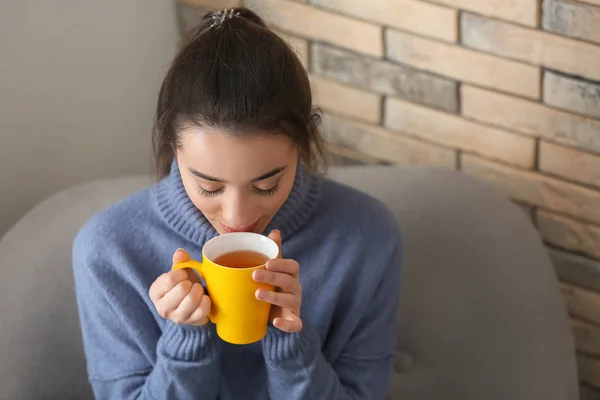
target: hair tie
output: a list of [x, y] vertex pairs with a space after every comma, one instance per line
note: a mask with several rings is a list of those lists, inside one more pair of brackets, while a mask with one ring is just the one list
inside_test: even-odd
[[226, 19], [231, 19], [232, 17], [236, 17], [240, 16], [240, 12], [235, 12], [234, 8], [229, 9], [219, 10], [211, 17], [212, 22], [208, 29], [214, 28], [218, 29], [222, 26]]

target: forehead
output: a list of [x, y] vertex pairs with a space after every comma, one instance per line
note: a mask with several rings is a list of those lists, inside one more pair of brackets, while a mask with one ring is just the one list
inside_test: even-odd
[[282, 134], [278, 135], [254, 134], [239, 136], [222, 131], [214, 130], [208, 130], [196, 127], [186, 127], [180, 131], [180, 146], [178, 153], [187, 168], [193, 168], [207, 175], [225, 180], [229, 182], [247, 182], [259, 176], [276, 168], [288, 166], [297, 161], [297, 149], [288, 137]]

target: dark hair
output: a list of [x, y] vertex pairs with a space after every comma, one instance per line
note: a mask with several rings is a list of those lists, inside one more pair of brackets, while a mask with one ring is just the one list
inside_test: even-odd
[[317, 171], [324, 162], [324, 142], [318, 130], [321, 120], [320, 111], [313, 109], [310, 85], [306, 71], [295, 53], [284, 40], [271, 30], [257, 14], [243, 6], [229, 11], [223, 19], [224, 11], [214, 11], [207, 13], [197, 25], [188, 31], [167, 73], [160, 90], [154, 125], [153, 144], [158, 177], [168, 176], [178, 143], [178, 130], [185, 124], [193, 123], [200, 127], [222, 130], [234, 135], [263, 134], [275, 135], [284, 133], [299, 148], [302, 165], [309, 170]]

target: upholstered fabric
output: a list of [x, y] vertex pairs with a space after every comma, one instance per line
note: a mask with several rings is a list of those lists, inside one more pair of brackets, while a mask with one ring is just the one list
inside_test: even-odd
[[412, 168], [361, 167], [334, 172], [333, 176], [374, 195], [386, 202], [400, 221], [405, 237], [405, 264], [396, 374], [392, 383], [390, 399], [510, 400], [570, 400], [578, 398], [573, 339], [565, 308], [550, 260], [533, 226], [523, 213], [504, 196], [485, 185], [454, 171]]
[[76, 187], [53, 196], [30, 211], [0, 240], [0, 398], [20, 400], [63, 399], [80, 399], [93, 398], [88, 384], [73, 284], [73, 272], [71, 262], [72, 242], [78, 230], [89, 217], [101, 209], [150, 183], [150, 178], [136, 177], [94, 182]]
[[[405, 260], [397, 368], [390, 390], [390, 399], [511, 400], [574, 400], [578, 397], [573, 340], [566, 312], [549, 258], [531, 224], [518, 208], [497, 192], [456, 172], [434, 169], [402, 167], [351, 167], [331, 170], [331, 177], [363, 190], [385, 201], [394, 212], [404, 230]], [[150, 183], [148, 177], [127, 177], [88, 183], [59, 193], [31, 210], [0, 242], [0, 386], [4, 397], [11, 399], [79, 399], [92, 397], [87, 383], [72, 282], [71, 245], [76, 231], [92, 214]]]

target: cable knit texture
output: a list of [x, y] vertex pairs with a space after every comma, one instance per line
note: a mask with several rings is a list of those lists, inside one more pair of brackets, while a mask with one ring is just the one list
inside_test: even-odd
[[270, 324], [265, 337], [259, 342], [240, 347], [220, 340], [212, 323], [199, 327], [178, 325], [159, 317], [148, 295], [149, 287], [156, 278], [170, 269], [173, 252], [180, 247], [186, 249], [194, 259], [200, 259], [203, 244], [218, 234], [187, 196], [177, 164], [173, 162], [170, 174], [156, 184], [127, 198], [94, 216], [78, 233], [73, 247], [73, 263], [77, 300], [90, 380], [97, 399], [362, 399], [384, 399], [391, 373], [395, 339], [395, 321], [399, 295], [401, 246], [400, 232], [390, 211], [380, 202], [353, 189], [308, 173], [299, 165], [291, 194], [263, 233], [279, 228], [283, 238], [282, 256], [299, 261], [303, 298], [301, 316], [304, 327], [298, 334], [282, 332]]

